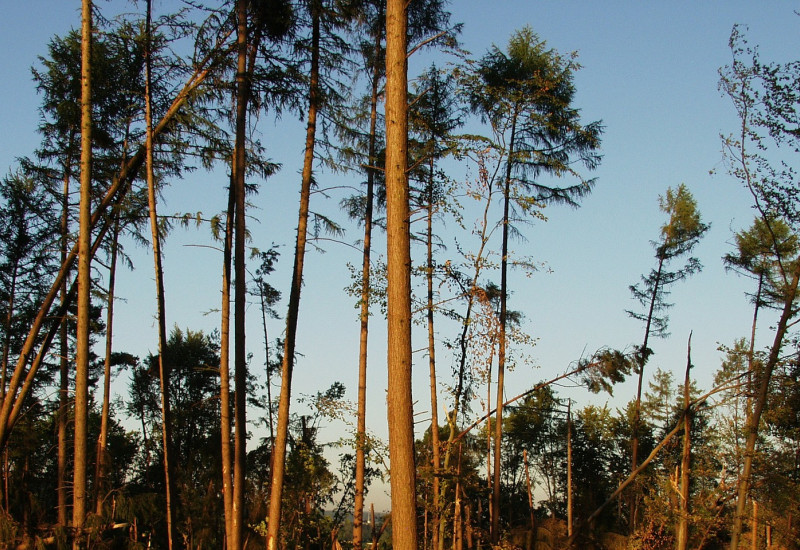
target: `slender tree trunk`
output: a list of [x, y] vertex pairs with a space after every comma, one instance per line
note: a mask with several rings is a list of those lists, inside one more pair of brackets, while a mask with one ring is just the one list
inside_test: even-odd
[[222, 286], [220, 353], [220, 397], [221, 417], [220, 417], [222, 476], [223, 497], [227, 548], [233, 549], [233, 497], [232, 474], [231, 434], [230, 371], [229, 367], [230, 345], [230, 299], [233, 235], [233, 225], [235, 198], [233, 179], [231, 177], [229, 189], [229, 198], [226, 213]]
[[[69, 524], [67, 478], [68, 458], [69, 388], [69, 351], [68, 318], [65, 314], [61, 319], [59, 330], [59, 370], [60, 374], [59, 389], [58, 432], [57, 485], [57, 498], [58, 502], [57, 525], [65, 529]], [[61, 221], [60, 234], [61, 262], [63, 266], [66, 262], [68, 253], [69, 225], [69, 191], [71, 176], [71, 160], [67, 159], [64, 168], [63, 190], [61, 200]], [[67, 292], [66, 276], [62, 281], [59, 290], [60, 294], [61, 308], [66, 310]], [[71, 135], [70, 142], [74, 139]]]
[[[374, 190], [377, 160], [376, 156], [378, 91], [380, 76], [379, 67], [377, 61], [373, 68], [370, 103], [370, 130], [368, 150], [367, 187], [364, 220], [364, 232], [362, 262], [362, 280], [360, 322], [357, 421], [353, 532], [353, 549], [360, 550], [363, 544], [363, 527], [366, 457], [365, 449], [366, 441], [366, 394], [368, 338], [370, 299], [371, 261], [371, 241], [373, 221]], [[379, 33], [376, 37], [375, 51], [379, 51], [381, 38]]]
[[73, 497], [73, 527], [75, 531], [74, 548], [80, 549], [87, 507], [88, 421], [88, 377], [90, 345], [90, 319], [89, 315], [91, 275], [90, 271], [91, 257], [91, 184], [92, 144], [91, 75], [92, 10], [91, 0], [82, 0], [81, 68], [81, 160], [79, 218], [76, 364]]
[[792, 272], [785, 288], [784, 301], [784, 306], [776, 328], [773, 342], [766, 362], [763, 367], [758, 384], [758, 391], [753, 406], [753, 412], [748, 420], [746, 428], [747, 436], [745, 446], [744, 464], [738, 483], [736, 509], [731, 530], [730, 550], [738, 550], [745, 513], [747, 497], [750, 489], [752, 466], [754, 458], [760, 420], [768, 399], [770, 382], [772, 374], [780, 359], [780, 353], [789, 324], [795, 313], [795, 302], [797, 295], [798, 282], [800, 278], [800, 262], [796, 262], [792, 267]]
[[434, 267], [433, 258], [434, 173], [434, 162], [431, 156], [427, 202], [427, 231], [426, 235], [427, 255], [426, 281], [427, 285], [427, 318], [431, 414], [431, 444], [433, 509], [432, 520], [433, 529], [432, 534], [432, 542], [433, 548], [438, 548], [438, 541], [442, 534], [439, 529], [439, 519], [443, 499], [441, 494], [439, 481], [441, 460], [440, 455], [439, 425], [438, 414], [438, 393], [436, 367], [434, 318], [434, 301], [433, 278]]
[[245, 471], [246, 463], [246, 392], [247, 364], [245, 334], [246, 290], [245, 249], [246, 230], [245, 213], [245, 194], [246, 160], [245, 139], [249, 96], [248, 51], [247, 4], [246, 0], [238, 0], [236, 5], [237, 23], [236, 128], [234, 155], [233, 185], [235, 198], [234, 219], [234, 370], [235, 401], [234, 408], [235, 418], [232, 511], [232, 529], [231, 550], [241, 550], [244, 542]]
[[281, 390], [279, 400], [278, 420], [273, 451], [268, 529], [268, 550], [277, 550], [281, 519], [281, 509], [285, 469], [285, 460], [288, 435], [292, 375], [293, 371], [298, 317], [304, 265], [311, 185], [313, 170], [317, 112], [319, 107], [319, 76], [320, 18], [318, 0], [314, 0], [312, 10], [312, 55], [310, 73], [309, 98], [304, 164], [301, 179], [300, 203], [293, 273], [287, 315], [287, 324], [282, 367]]
[[[568, 401], [567, 420], [567, 529], [568, 537], [572, 537], [573, 533], [573, 481], [572, 474], [573, 470], [572, 435], [571, 401]], [[536, 534], [534, 530], [534, 538]]]
[[269, 341], [267, 319], [266, 311], [268, 306], [263, 287], [260, 287], [260, 293], [261, 310], [266, 362], [266, 372], [265, 372], [267, 396], [267, 406], [268, 420], [270, 439], [270, 445], [274, 438], [274, 426], [272, 408], [271, 383], [271, 371], [269, 361], [270, 354], [269, 347]]
[[535, 514], [532, 485], [530, 476], [527, 450], [523, 450], [523, 458], [527, 493], [529, 508], [530, 521], [531, 531], [535, 534], [536, 529]]
[[113, 323], [116, 271], [118, 248], [119, 226], [119, 215], [115, 211], [114, 216], [112, 236], [107, 303], [106, 334], [104, 368], [103, 399], [102, 403], [100, 432], [97, 444], [95, 471], [95, 513], [100, 517], [103, 512], [103, 505], [107, 488], [106, 477], [110, 465], [107, 450], [108, 428], [110, 408], [111, 357], [113, 346]]
[[691, 335], [690, 333], [687, 354], [687, 362], [684, 386], [684, 427], [681, 469], [681, 478], [680, 487], [681, 491], [679, 521], [677, 541], [677, 550], [687, 550], [689, 539], [689, 518], [690, 510], [689, 496], [691, 453], [691, 420], [692, 416], [690, 408], [690, 370], [692, 366], [691, 361]]
[[391, 500], [393, 524], [392, 541], [394, 550], [416, 550], [417, 546], [413, 406], [411, 382], [412, 375], [411, 318], [409, 189], [408, 185], [407, 158], [407, 16], [405, 0], [387, 0], [386, 17], [387, 42], [386, 46], [386, 170], [387, 218], [388, 384], [387, 407], [389, 430], [389, 447], [391, 466]]
[[[644, 367], [649, 356], [648, 346], [657, 295], [660, 285], [664, 259], [659, 258], [655, 284], [651, 295], [644, 337], [638, 361], [638, 380], [631, 439], [631, 472], [635, 471], [638, 466], [639, 435], [641, 424], [641, 401], [643, 386], [643, 377]], [[637, 523], [638, 504], [639, 496], [638, 490], [634, 487], [629, 496], [629, 532], [633, 533]]]
[[165, 499], [166, 503], [165, 518], [167, 529], [167, 548], [172, 549], [175, 543], [175, 507], [176, 501], [173, 456], [172, 455], [169, 368], [165, 355], [167, 341], [164, 284], [159, 230], [158, 226], [154, 166], [154, 149], [152, 115], [152, 83], [151, 64], [152, 60], [151, 19], [151, 0], [147, 0], [146, 32], [147, 44], [145, 51], [145, 77], [146, 157], [146, 173], [148, 192], [148, 202], [155, 273], [158, 327], [158, 364], [162, 421], [162, 437], [165, 484]]
[[509, 217], [511, 184], [511, 171], [513, 163], [517, 116], [516, 110], [512, 118], [511, 135], [507, 163], [507, 168], [504, 186], [504, 202], [501, 261], [500, 323], [500, 330], [498, 346], [498, 362], [494, 451], [494, 465], [492, 495], [491, 541], [495, 544], [499, 543], [500, 531], [500, 487], [501, 459], [502, 419], [504, 396], [504, 379], [506, 356], [507, 305], [508, 287], [507, 279], [508, 261], [508, 242], [510, 221]]

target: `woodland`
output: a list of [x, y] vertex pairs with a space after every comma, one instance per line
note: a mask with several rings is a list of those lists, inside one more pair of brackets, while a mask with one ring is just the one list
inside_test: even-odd
[[[577, 55], [556, 50], [527, 25], [481, 55], [468, 54], [459, 43], [460, 28], [445, 0], [269, 0], [183, 1], [169, 14], [145, 0], [123, 16], [108, 17], [106, 4], [82, 0], [79, 30], [51, 38], [33, 72], [41, 103], [40, 147], [9, 167], [0, 181], [0, 398], [0, 546], [5, 548], [320, 549], [718, 549], [800, 549], [800, 393], [797, 331], [800, 273], [800, 188], [793, 164], [800, 145], [800, 63], [763, 61], [741, 26], [730, 33], [731, 64], [719, 69], [722, 98], [735, 108], [739, 123], [723, 141], [726, 171], [749, 193], [755, 215], [749, 228], [736, 232], [723, 264], [750, 284], [751, 324], [727, 347], [709, 388], [694, 380], [691, 335], [681, 378], [652, 364], [653, 341], [669, 334], [670, 292], [703, 269], [695, 250], [710, 228], [688, 186], [677, 183], [659, 195], [660, 231], [652, 237], [652, 265], [630, 289], [641, 338], [629, 349], [597, 348], [559, 374], [526, 388], [506, 388], [504, 376], [524, 359], [536, 336], [525, 332], [509, 272], [533, 272], [539, 259], [521, 255], [512, 245], [547, 208], [575, 208], [591, 198], [605, 128], [601, 120], [585, 120], [576, 99]], [[299, 395], [292, 376], [303, 351], [296, 344], [303, 288], [327, 283], [303, 275], [307, 252], [344, 235], [343, 218], [359, 231], [349, 293], [358, 310], [359, 342], [356, 402], [345, 400], [345, 381]], [[219, 254], [214, 332], [167, 326], [162, 246], [185, 225], [203, 231]], [[297, 214], [291, 253], [254, 242], [250, 230], [265, 183], [283, 168], [254, 126], [284, 113], [299, 113], [304, 130], [297, 202], [280, 206]], [[126, 249], [136, 244], [152, 252], [148, 287], [136, 291], [155, 305], [154, 353], [141, 357], [114, 346], [116, 275], [132, 265]], [[227, 200], [215, 213], [160, 214], [161, 193], [197, 171], [220, 173]], [[556, 383], [567, 380], [591, 394], [608, 394], [623, 380], [635, 380], [636, 394], [620, 408], [572, 402]], [[320, 185], [321, 171], [337, 173], [350, 191], [324, 215], [315, 205], [339, 194]], [[367, 429], [367, 397], [386, 413], [387, 441]], [[386, 482], [391, 490], [391, 508], [377, 513], [365, 500], [371, 488]], [[429, 402], [415, 402], [411, 387], [412, 365], [429, 380]], [[332, 453], [324, 427], [333, 419], [347, 419], [349, 428]], [[387, 391], [367, 396], [367, 377], [378, 368], [389, 374]], [[388, 348], [385, 358], [366, 354], [378, 319]], [[245, 340], [247, 310], [258, 310], [262, 338]], [[291, 263], [291, 285], [276, 285], [277, 262]], [[409, 75], [409, 58], [436, 58], [421, 74]], [[443, 246], [443, 225], [460, 234], [458, 246]], [[254, 348], [264, 350], [265, 365], [251, 360]]]

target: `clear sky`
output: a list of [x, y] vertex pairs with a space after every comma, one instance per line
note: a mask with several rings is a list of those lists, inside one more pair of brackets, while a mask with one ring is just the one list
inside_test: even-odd
[[[719, 258], [731, 249], [731, 234], [752, 222], [749, 196], [727, 173], [722, 162], [720, 135], [734, 132], [738, 121], [729, 101], [717, 91], [718, 69], [731, 61], [728, 39], [734, 23], [747, 24], [749, 41], [760, 46], [763, 60], [789, 61], [800, 53], [800, 22], [792, 2], [710, 1], [649, 2], [589, 1], [460, 0], [450, 5], [454, 21], [464, 23], [462, 43], [477, 58], [493, 44], [504, 47], [511, 33], [527, 24], [559, 52], [578, 51], [583, 69], [576, 74], [577, 100], [585, 121], [602, 119], [606, 128], [597, 188], [580, 209], [547, 208], [548, 219], [525, 229], [526, 242], [514, 242], [514, 249], [548, 265], [532, 277], [513, 276], [511, 306], [526, 313], [525, 327], [539, 342], [530, 352], [538, 367], [520, 366], [507, 379], [509, 397], [561, 372], [572, 362], [602, 346], [626, 348], [641, 342], [643, 327], [624, 313], [636, 307], [627, 288], [654, 265], [652, 245], [663, 219], [656, 200], [669, 187], [684, 183], [692, 190], [704, 218], [713, 227], [696, 251], [706, 269], [673, 289], [669, 339], [651, 342], [655, 354], [647, 368], [651, 373], [658, 365], [682, 380], [688, 334], [693, 330], [694, 377], [707, 389], [721, 358], [717, 348], [749, 333], [751, 308], [744, 295], [750, 284], [723, 269]], [[348, 387], [348, 397], [355, 400], [358, 330], [355, 301], [342, 292], [350, 277], [344, 262], [359, 263], [358, 253], [345, 246], [327, 243], [324, 254], [310, 251], [301, 308], [294, 395], [317, 393], [338, 379]], [[36, 132], [39, 101], [29, 72], [51, 37], [80, 26], [79, 0], [31, 0], [5, 3], [0, 42], [0, 61], [5, 75], [0, 84], [0, 170], [7, 174], [18, 156], [32, 155], [40, 140]], [[281, 261], [273, 285], [287, 292], [290, 275], [302, 148], [302, 123], [291, 116], [276, 124], [265, 116], [258, 125], [261, 141], [284, 169], [265, 184], [253, 202], [251, 230], [255, 246], [281, 245]], [[209, 331], [218, 325], [219, 289], [221, 254], [210, 248], [207, 229], [175, 230], [165, 247], [168, 324]], [[147, 251], [128, 243], [137, 270], [120, 276], [116, 348], [143, 356], [156, 348], [151, 257]], [[198, 172], [172, 184], [159, 211], [216, 213], [224, 207], [225, 170]], [[385, 327], [379, 315], [372, 324], [369, 425], [378, 434], [384, 435]], [[249, 311], [248, 346], [254, 354], [253, 369], [259, 369], [263, 359], [260, 318], [254, 306]], [[427, 361], [419, 352], [415, 380], [420, 418], [428, 418]], [[335, 201], [314, 195], [312, 208], [344, 220]], [[616, 389], [612, 407], [631, 399], [636, 385], [628, 382]], [[101, 11], [135, 10], [135, 5], [115, 0], [97, 3]], [[605, 403], [607, 396], [590, 396], [582, 389], [568, 392], [582, 403]], [[178, 2], [155, 0], [153, 9], [165, 11]], [[343, 182], [323, 173], [318, 176], [321, 186]], [[345, 240], [353, 243], [360, 237], [358, 228], [350, 227]], [[282, 331], [282, 320], [269, 325], [273, 337]], [[410, 65], [423, 68], [429, 62], [423, 56]], [[765, 322], [761, 330], [762, 344], [770, 336]], [[451, 366], [444, 359], [439, 371], [446, 376]], [[425, 340], [419, 338], [413, 347], [422, 349]], [[440, 235], [448, 242], [447, 228]]]

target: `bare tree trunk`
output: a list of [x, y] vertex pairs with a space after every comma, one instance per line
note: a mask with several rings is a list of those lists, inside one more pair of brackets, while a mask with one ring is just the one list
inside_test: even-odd
[[245, 249], [246, 230], [245, 211], [245, 199], [246, 159], [245, 140], [250, 81], [248, 71], [248, 37], [247, 4], [246, 0], [238, 0], [236, 4], [237, 34], [236, 115], [233, 180], [234, 200], [234, 360], [234, 422], [235, 426], [234, 437], [231, 550], [239, 550], [243, 547], [244, 531], [245, 483], [247, 425], [246, 420], [246, 390], [247, 364], [245, 334], [246, 290]]
[[[58, 506], [57, 523], [60, 527], [65, 528], [69, 525], [67, 480], [68, 454], [69, 392], [69, 364], [68, 319], [65, 314], [61, 319], [59, 330], [59, 369], [60, 373], [59, 394], [58, 426], [57, 491]], [[60, 257], [62, 265], [66, 263], [68, 253], [69, 225], [69, 191], [71, 176], [71, 160], [67, 159], [64, 165], [64, 175], [61, 202], [61, 228], [60, 243], [61, 253]], [[67, 281], [64, 277], [59, 290], [62, 309], [66, 309], [67, 295]], [[3, 386], [3, 396], [5, 400], [5, 380]], [[74, 135], [71, 134], [69, 142], [73, 141]], [[6, 511], [9, 505], [6, 499]], [[8, 470], [3, 470], [6, 475]]]
[[81, 545], [87, 505], [88, 423], [88, 377], [90, 345], [90, 295], [91, 275], [90, 271], [91, 257], [91, 184], [92, 144], [91, 75], [92, 9], [91, 0], [82, 0], [81, 66], [81, 160], [79, 218], [76, 364], [73, 497], [73, 526], [75, 533], [73, 545], [77, 550]]
[[[572, 429], [571, 406], [571, 401], [568, 401], [567, 418], [567, 529], [568, 537], [572, 537], [573, 533], [573, 481], [572, 474], [573, 470], [572, 441]], [[536, 533], [534, 529], [534, 544], [536, 540]]]
[[100, 432], [97, 444], [95, 471], [95, 512], [98, 516], [102, 515], [106, 489], [106, 480], [109, 464], [109, 457], [107, 451], [108, 426], [110, 407], [111, 357], [113, 346], [113, 323], [116, 269], [118, 250], [119, 224], [119, 215], [115, 211], [113, 224], [111, 250], [111, 257], [109, 269], [109, 279], [107, 300], [106, 337], [104, 369], [103, 399], [102, 403]]
[[221, 463], [224, 513], [227, 547], [233, 550], [233, 497], [232, 474], [231, 435], [230, 371], [229, 365], [230, 349], [230, 302], [234, 209], [235, 201], [233, 179], [231, 178], [229, 189], [229, 198], [226, 213], [225, 234], [224, 238], [221, 319], [220, 350], [220, 401]]
[[167, 529], [167, 548], [172, 549], [175, 542], [174, 524], [175, 520], [175, 487], [173, 459], [172, 455], [169, 368], [164, 356], [167, 342], [164, 286], [161, 250], [157, 214], [154, 167], [154, 149], [152, 115], [152, 81], [151, 66], [152, 62], [151, 17], [151, 0], [147, 0], [146, 7], [147, 12], [146, 23], [147, 46], [145, 52], [146, 90], [145, 94], [146, 138], [146, 174], [148, 190], [148, 202], [155, 273], [158, 327], [158, 365], [162, 420], [162, 438], [166, 501], [165, 518]]
[[387, 0], [386, 17], [386, 149], [388, 328], [388, 403], [389, 447], [391, 466], [391, 499], [393, 524], [392, 541], [394, 550], [416, 550], [417, 546], [414, 438], [412, 390], [411, 312], [409, 195], [407, 165], [407, 21], [406, 2], [402, 0]]
[[[373, 225], [374, 191], [377, 160], [376, 156], [378, 92], [380, 73], [377, 61], [373, 68], [370, 103], [370, 130], [368, 150], [367, 187], [364, 220], [364, 232], [362, 262], [362, 278], [360, 324], [358, 393], [357, 413], [356, 458], [353, 529], [353, 549], [360, 550], [363, 544], [363, 526], [366, 458], [365, 454], [366, 434], [366, 393], [368, 337], [370, 298], [371, 260], [371, 238]], [[380, 48], [381, 39], [379, 32], [376, 36], [375, 52]]]
[[692, 367], [691, 360], [691, 335], [690, 333], [687, 354], [687, 362], [684, 386], [684, 416], [683, 420], [684, 426], [682, 457], [681, 463], [680, 502], [679, 523], [677, 537], [677, 550], [687, 550], [689, 538], [689, 518], [690, 510], [689, 495], [691, 452], [691, 420], [692, 416], [690, 408], [690, 371]]
[[320, 99], [319, 92], [319, 79], [320, 17], [318, 0], [314, 0], [312, 10], [312, 55], [310, 73], [308, 114], [304, 161], [301, 182], [300, 203], [293, 273], [287, 315], [287, 322], [282, 369], [281, 389], [275, 439], [273, 451], [268, 531], [268, 550], [277, 550], [281, 519], [281, 509], [285, 468], [286, 449], [288, 437], [291, 388], [300, 300], [303, 277], [311, 185], [313, 170], [316, 122]]
[[234, 223], [235, 195], [233, 177], [230, 178], [223, 250], [223, 266], [221, 318], [220, 353], [220, 401], [221, 413], [220, 420], [221, 442], [221, 461], [223, 497], [227, 547], [233, 549], [233, 491], [232, 468], [231, 423], [230, 353], [230, 317], [232, 256]]

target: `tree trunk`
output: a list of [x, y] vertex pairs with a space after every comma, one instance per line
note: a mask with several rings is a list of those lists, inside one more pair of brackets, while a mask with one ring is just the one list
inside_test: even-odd
[[[660, 283], [664, 260], [659, 257], [656, 280], [651, 296], [647, 319], [645, 332], [638, 362], [638, 381], [631, 440], [631, 472], [635, 471], [638, 466], [639, 433], [641, 421], [641, 400], [643, 385], [643, 371], [649, 355], [648, 348], [649, 338], [656, 300]], [[629, 532], [633, 533], [637, 522], [638, 502], [638, 492], [634, 487], [629, 496]]]
[[230, 300], [234, 213], [235, 197], [233, 178], [231, 178], [229, 189], [229, 198], [226, 212], [225, 235], [224, 239], [220, 345], [220, 402], [221, 462], [224, 514], [227, 547], [233, 550], [233, 497], [232, 474], [231, 436], [230, 371], [229, 367], [230, 345]]
[[90, 357], [90, 318], [89, 314], [91, 275], [90, 271], [91, 257], [91, 182], [92, 146], [91, 71], [92, 9], [91, 0], [82, 0], [81, 63], [81, 158], [79, 217], [77, 323], [74, 448], [73, 507], [74, 548], [80, 548], [87, 507], [88, 422], [88, 373]]
[[288, 438], [292, 375], [293, 371], [298, 317], [304, 265], [311, 185], [313, 169], [317, 111], [319, 107], [319, 66], [320, 28], [318, 0], [314, 0], [312, 10], [312, 55], [310, 72], [309, 99], [304, 162], [301, 180], [300, 203], [293, 273], [288, 308], [278, 415], [272, 461], [268, 532], [268, 550], [277, 550], [281, 519], [281, 505], [284, 479], [286, 450]]
[[232, 184], [235, 198], [234, 217], [234, 357], [234, 422], [235, 426], [234, 443], [231, 550], [241, 550], [244, 542], [245, 471], [246, 463], [246, 398], [247, 356], [245, 339], [246, 285], [245, 254], [246, 235], [245, 206], [246, 149], [245, 140], [249, 96], [248, 51], [247, 0], [238, 0], [236, 5], [237, 25], [236, 123], [235, 138], [233, 180]]
[[[364, 238], [363, 242], [359, 353], [358, 399], [357, 408], [356, 461], [354, 499], [353, 534], [353, 549], [358, 550], [362, 549], [366, 458], [365, 454], [366, 434], [366, 394], [368, 335], [370, 298], [371, 260], [371, 241], [373, 218], [374, 191], [377, 160], [376, 156], [378, 91], [380, 76], [379, 64], [375, 62], [373, 68], [370, 103], [370, 129], [368, 151], [367, 186], [364, 220]], [[375, 52], [380, 48], [380, 34], [376, 34]]]
[[[568, 401], [567, 420], [567, 531], [568, 537], [572, 537], [573, 533], [573, 484], [572, 473], [573, 469], [572, 442], [572, 429], [571, 406], [571, 401]], [[536, 539], [536, 532], [534, 529], [534, 542]]]
[[158, 327], [158, 365], [162, 421], [162, 438], [166, 503], [165, 516], [168, 548], [172, 549], [175, 542], [175, 507], [176, 501], [173, 458], [172, 454], [169, 367], [164, 355], [167, 343], [164, 286], [159, 230], [158, 226], [154, 166], [154, 147], [152, 118], [151, 59], [151, 0], [147, 0], [146, 7], [147, 12], [146, 23], [147, 46], [145, 50], [145, 74], [146, 158], [146, 174], [148, 190], [148, 202], [155, 273]]
[[502, 230], [501, 275], [500, 310], [500, 333], [498, 337], [498, 361], [494, 450], [494, 465], [492, 495], [491, 538], [492, 544], [498, 544], [500, 535], [500, 491], [502, 420], [504, 397], [504, 378], [506, 358], [507, 302], [508, 290], [507, 276], [508, 264], [508, 256], [509, 218], [511, 183], [511, 171], [514, 153], [517, 116], [516, 110], [512, 117], [511, 133], [504, 186], [504, 198]]
[[691, 420], [692, 416], [690, 408], [690, 370], [692, 366], [691, 361], [691, 335], [690, 333], [687, 354], [687, 362], [684, 386], [684, 429], [681, 468], [679, 525], [677, 532], [677, 550], [687, 550], [689, 538], [689, 516], [690, 512], [689, 497], [691, 453]]
[[417, 550], [414, 437], [412, 389], [411, 309], [409, 193], [407, 167], [407, 140], [408, 136], [407, 115], [407, 23], [406, 2], [402, 0], [387, 0], [386, 17], [386, 151], [388, 327], [388, 383], [387, 408], [391, 470], [391, 506], [393, 522], [392, 542], [394, 550]]
[[[57, 524], [64, 529], [69, 525], [67, 476], [68, 460], [69, 386], [69, 364], [68, 319], [66, 315], [61, 318], [59, 330], [59, 370], [60, 374], [59, 393], [58, 426], [57, 491], [58, 510], [57, 515]], [[61, 225], [60, 230], [61, 264], [65, 264], [68, 256], [69, 222], [69, 190], [71, 177], [71, 162], [68, 158], [64, 165], [63, 190], [61, 200]], [[59, 290], [60, 294], [61, 308], [65, 310], [68, 294], [66, 276], [61, 282]], [[5, 399], [5, 382], [3, 387]]]
[[440, 492], [440, 485], [439, 481], [441, 460], [440, 459], [439, 424], [438, 415], [438, 395], [436, 367], [434, 318], [433, 263], [433, 246], [434, 182], [434, 165], [433, 160], [431, 156], [427, 202], [427, 231], [426, 235], [427, 255], [426, 281], [427, 285], [427, 318], [431, 415], [431, 436], [432, 484], [433, 506], [432, 523], [433, 527], [431, 540], [433, 548], [439, 548], [438, 541], [442, 534], [439, 528], [439, 518], [441, 511], [443, 498]]
[[110, 407], [111, 357], [113, 346], [113, 322], [116, 270], [118, 250], [119, 224], [119, 216], [115, 211], [114, 216], [112, 235], [111, 252], [107, 301], [106, 334], [104, 369], [103, 399], [102, 403], [100, 432], [97, 444], [95, 471], [95, 513], [100, 517], [103, 512], [103, 505], [107, 489], [106, 478], [109, 466], [109, 457], [107, 451], [108, 426]]

